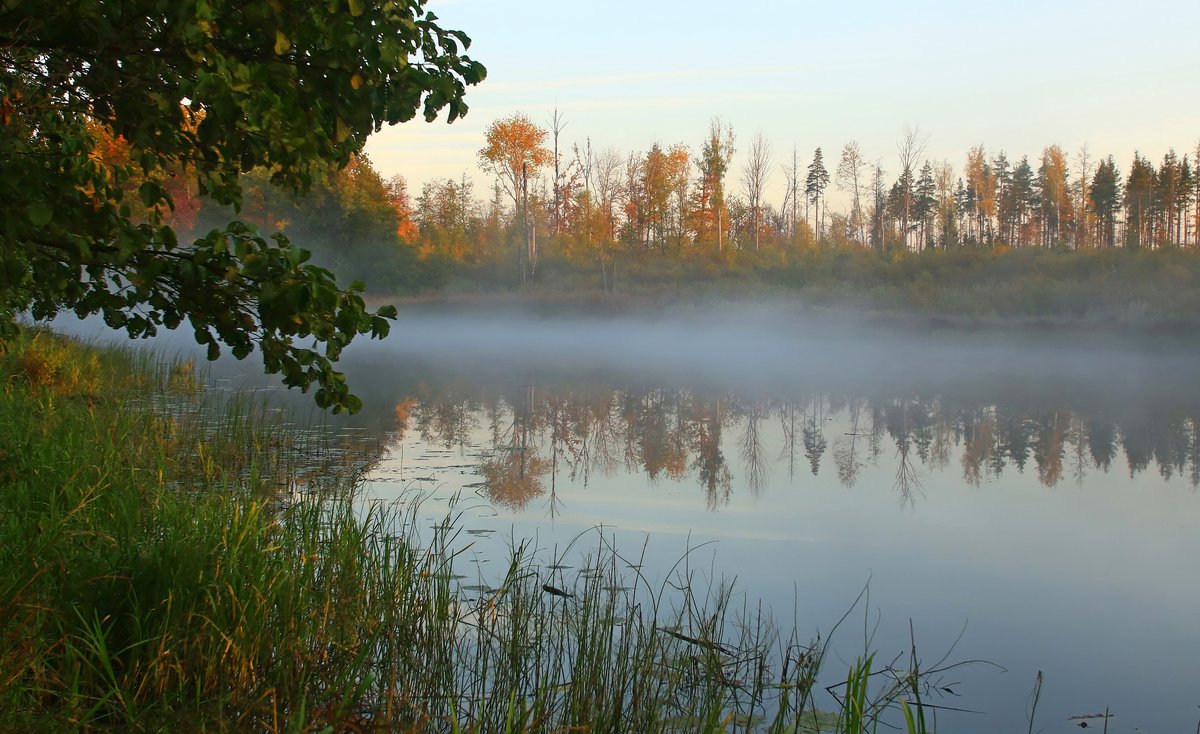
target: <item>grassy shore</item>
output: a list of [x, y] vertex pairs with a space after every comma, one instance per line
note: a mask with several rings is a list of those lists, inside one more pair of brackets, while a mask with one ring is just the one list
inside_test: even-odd
[[519, 304], [536, 311], [604, 313], [642, 312], [707, 303], [770, 302], [802, 304], [812, 311], [836, 315], [848, 313], [893, 324], [898, 321], [913, 328], [963, 329], [1036, 327], [1046, 329], [1194, 335], [1200, 325], [1200, 253], [1174, 248], [1151, 250], [964, 249], [951, 251], [931, 250], [920, 254], [898, 251], [885, 253], [853, 248], [823, 248], [790, 254], [737, 252], [720, 259], [704, 256], [676, 257], [653, 253], [627, 253], [620, 256], [621, 274], [614, 291], [604, 291], [598, 268], [548, 255], [543, 258], [533, 282], [516, 289], [507, 270], [490, 264], [459, 268], [445, 289], [401, 299], [407, 305]]
[[602, 545], [590, 552], [590, 573], [557, 587], [524, 547], [517, 547], [494, 588], [468, 595], [454, 580], [455, 519], [449, 516], [434, 537], [415, 543], [413, 514], [360, 502], [354, 495], [365, 457], [319, 431], [287, 430], [251, 399], [213, 399], [188, 363], [165, 363], [141, 352], [90, 347], [45, 333], [31, 333], [3, 346], [0, 371], [0, 730], [9, 731], [687, 731], [870, 731], [884, 712], [911, 731], [925, 731], [921, 698], [924, 675], [914, 655], [904, 671], [871, 667], [870, 656], [856, 662], [829, 711], [817, 711], [813, 700], [825, 648], [782, 629], [723, 585], [699, 585], [685, 557], [663, 582], [652, 583], [616, 549]]

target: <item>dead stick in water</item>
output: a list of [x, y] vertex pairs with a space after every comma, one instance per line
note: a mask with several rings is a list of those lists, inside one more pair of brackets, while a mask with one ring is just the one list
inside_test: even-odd
[[702, 647], [719, 651], [728, 654], [732, 654], [732, 651], [719, 643], [714, 642], [693, 637], [668, 629], [663, 630], [677, 639]]

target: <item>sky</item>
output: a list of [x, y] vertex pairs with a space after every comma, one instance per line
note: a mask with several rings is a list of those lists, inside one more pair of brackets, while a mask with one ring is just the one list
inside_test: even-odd
[[760, 131], [771, 145], [774, 167], [766, 198], [778, 206], [784, 191], [783, 161], [796, 149], [804, 169], [820, 146], [831, 174], [845, 142], [857, 139], [868, 161], [878, 160], [891, 179], [897, 170], [897, 143], [908, 125], [928, 135], [927, 159], [950, 162], [960, 176], [968, 148], [983, 143], [990, 156], [1003, 149], [1010, 159], [1036, 158], [1047, 145], [1058, 144], [1073, 158], [1085, 143], [1094, 157], [1112, 154], [1124, 173], [1136, 149], [1157, 165], [1169, 148], [1194, 154], [1200, 138], [1200, 43], [1200, 4], [1181, 0], [1059, 0], [992, 2], [937, 2], [933, 0], [833, 2], [742, 0], [738, 3], [611, 0], [528, 0], [518, 3], [489, 0], [432, 0], [428, 6], [446, 27], [465, 31], [474, 41], [468, 54], [488, 67], [487, 80], [468, 90], [469, 115], [455, 123], [415, 121], [381, 131], [369, 139], [365, 150], [384, 177], [402, 174], [415, 195], [428, 179], [470, 176], [485, 199], [491, 183], [477, 165], [486, 127], [495, 120], [521, 111], [546, 128], [556, 106], [566, 123], [561, 143], [567, 150], [590, 139], [594, 151], [614, 147], [623, 155], [681, 142], [697, 152], [713, 117], [731, 124], [737, 139], [730, 181], [738, 182], [752, 138]]

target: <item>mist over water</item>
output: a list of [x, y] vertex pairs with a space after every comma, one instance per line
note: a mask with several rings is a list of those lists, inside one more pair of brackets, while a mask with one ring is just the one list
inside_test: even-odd
[[1095, 388], [1104, 394], [1168, 383], [1181, 385], [1200, 374], [1197, 345], [1101, 334], [1073, 335], [1053, 330], [934, 328], [884, 322], [847, 312], [833, 314], [782, 306], [738, 304], [680, 309], [663, 313], [592, 316], [538, 313], [512, 308], [493, 311], [403, 311], [387, 341], [352, 346], [344, 363], [350, 377], [370, 379], [372, 372], [414, 361], [435, 363], [458, 374], [483, 376], [521, 369], [564, 375], [598, 370], [672, 382], [735, 386], [740, 390], [903, 391], [975, 391], [1051, 394]]
[[[1200, 341], [1107, 334], [1100, 330], [1082, 334], [1048, 328], [1024, 330], [994, 326], [950, 327], [879, 318], [850, 311], [824, 311], [788, 305], [734, 303], [669, 307], [652, 312], [585, 315], [572, 308], [559, 313], [542, 308], [536, 310], [509, 305], [443, 308], [425, 306], [402, 309], [388, 338], [379, 342], [360, 336], [345, 352], [340, 364], [352, 378], [371, 380], [373, 371], [430, 362], [457, 373], [483, 375], [517, 369], [572, 373], [582, 370], [602, 370], [680, 382], [737, 385], [742, 389], [913, 390], [953, 391], [987, 384], [990, 391], [1015, 390], [1036, 393], [1103, 384], [1103, 393], [1168, 383], [1182, 384], [1200, 374]], [[163, 331], [148, 343], [159, 349], [204, 357], [187, 330]], [[65, 316], [54, 327], [87, 337], [125, 341], [95, 318], [81, 322]], [[256, 352], [239, 364], [224, 355], [219, 370], [250, 375], [261, 372]]]

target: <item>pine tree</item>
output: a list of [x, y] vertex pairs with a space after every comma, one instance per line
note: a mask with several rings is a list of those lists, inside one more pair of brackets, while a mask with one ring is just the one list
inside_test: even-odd
[[1104, 247], [1113, 247], [1115, 243], [1115, 230], [1116, 214], [1121, 205], [1120, 175], [1112, 155], [1099, 163], [1092, 180], [1089, 195], [1097, 220], [1097, 242]]
[[1172, 148], [1165, 156], [1156, 178], [1154, 202], [1157, 235], [1155, 241], [1165, 244], [1178, 240], [1175, 229], [1178, 222], [1179, 205], [1183, 190], [1182, 181], [1182, 164]]
[[916, 184], [913, 210], [920, 227], [920, 238], [918, 242], [918, 252], [928, 246], [928, 225], [937, 203], [936, 192], [936, 186], [933, 176], [932, 166], [927, 160], [923, 166]]
[[1148, 160], [1135, 153], [1135, 157], [1125, 185], [1126, 229], [1125, 236], [1126, 246], [1133, 249], [1152, 244], [1152, 230], [1156, 174], [1152, 165]]
[[813, 160], [808, 169], [808, 175], [806, 181], [806, 195], [813, 204], [816, 211], [818, 223], [816, 229], [816, 239], [820, 241], [822, 234], [822, 222], [820, 206], [823, 192], [830, 182], [830, 176], [823, 164], [822, 150], [819, 146], [815, 151]]
[[1025, 234], [1025, 226], [1030, 211], [1036, 206], [1037, 198], [1037, 193], [1035, 189], [1033, 171], [1027, 157], [1023, 156], [1013, 173], [1011, 196], [1014, 208], [1014, 231], [1013, 244], [1020, 246], [1028, 243]]
[[711, 219], [714, 229], [718, 252], [724, 250], [724, 232], [728, 224], [727, 208], [725, 190], [725, 179], [734, 151], [734, 135], [731, 128], [717, 117], [711, 121], [709, 134], [702, 145], [696, 163], [700, 177], [701, 220]]
[[1010, 245], [1014, 244], [1016, 227], [1014, 223], [1017, 207], [1013, 195], [1013, 171], [1005, 153], [1001, 151], [993, 160], [992, 169], [996, 187], [997, 213], [997, 226], [999, 239], [1005, 244]]

